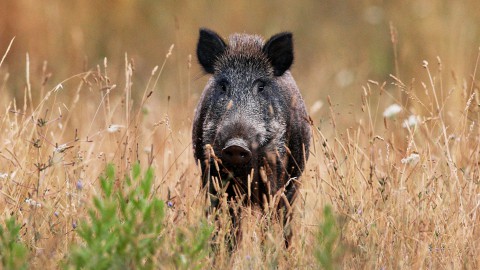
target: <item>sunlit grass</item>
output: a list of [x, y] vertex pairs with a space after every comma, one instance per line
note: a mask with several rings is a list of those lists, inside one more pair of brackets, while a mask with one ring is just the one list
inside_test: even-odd
[[[331, 130], [326, 133], [313, 124], [314, 135], [310, 161], [302, 178], [303, 186], [295, 205], [295, 216], [292, 226], [294, 233], [292, 248], [284, 250], [280, 224], [267, 218], [257, 209], [245, 209], [242, 226], [242, 239], [238, 248], [232, 254], [218, 239], [229, 234], [228, 222], [218, 223], [210, 216], [208, 223], [216, 227], [217, 247], [209, 252], [204, 267], [269, 268], [315, 268], [319, 265], [340, 265], [345, 268], [419, 268], [448, 266], [473, 268], [477, 267], [478, 221], [479, 140], [477, 91], [471, 78], [458, 85], [443, 85], [442, 80], [446, 74], [423, 63], [429, 81], [408, 87], [397, 77], [386, 83], [371, 81], [365, 83], [360, 105], [355, 108], [359, 120], [356, 125], [344, 130], [334, 124], [347, 114], [337, 113], [329, 103]], [[0, 207], [3, 213], [2, 224], [11, 216], [21, 225], [18, 241], [29, 249], [29, 266], [35, 269], [60, 265], [70, 255], [73, 246], [83, 245], [83, 240], [77, 234], [79, 224], [90, 219], [88, 213], [94, 198], [102, 195], [99, 178], [109, 163], [113, 163], [118, 175], [126, 175], [138, 161], [142, 168], [152, 167], [155, 172], [151, 185], [152, 196], [167, 203], [164, 218], [158, 217], [164, 228], [161, 234], [168, 239], [176, 239], [179, 230], [191, 235], [191, 226], [203, 219], [206, 207], [204, 191], [200, 187], [200, 173], [192, 158], [188, 124], [172, 125], [186, 116], [174, 108], [162, 116], [153, 109], [166, 105], [148, 99], [154, 90], [158, 68], [154, 68], [151, 81], [141, 94], [131, 95], [132, 70], [127, 60], [125, 66], [126, 82], [109, 80], [107, 65], [106, 59], [103, 66], [68, 78], [60, 83], [47, 84], [44, 96], [38, 100], [29, 100], [27, 90], [25, 103], [8, 102], [1, 116], [1, 190], [4, 203]], [[465, 93], [461, 108], [446, 110], [450, 95], [438, 96], [442, 88]], [[401, 104], [395, 97], [394, 91], [403, 91], [410, 102], [388, 118], [382, 115], [391, 102]], [[128, 185], [121, 177], [114, 180], [114, 188], [128, 190]], [[322, 214], [325, 205], [331, 205], [334, 216]], [[415, 95], [417, 86], [428, 97], [421, 100]], [[416, 115], [417, 122], [405, 124], [410, 115]], [[158, 247], [175, 249], [175, 243]], [[385, 90], [387, 84], [393, 84], [394, 90]]]
[[[138, 162], [142, 172], [153, 169], [150, 195], [146, 201], [158, 199], [165, 203], [163, 217], [157, 217], [162, 227], [153, 268], [187, 268], [199, 265], [207, 269], [263, 269], [267, 268], [300, 269], [334, 268], [365, 269], [480, 268], [479, 249], [478, 212], [480, 187], [478, 59], [470, 59], [470, 36], [461, 31], [446, 32], [444, 25], [463, 25], [465, 10], [455, 3], [448, 18], [416, 13], [423, 7], [414, 5], [415, 21], [398, 21], [399, 17], [411, 18], [405, 10], [413, 5], [393, 4], [383, 10], [383, 16], [394, 19], [391, 25], [394, 53], [391, 44], [372, 49], [371, 43], [377, 44], [371, 29], [360, 23], [361, 31], [351, 30], [340, 36], [350, 26], [326, 21], [312, 22], [297, 36], [299, 56], [293, 71], [305, 97], [307, 105], [311, 105], [313, 138], [310, 159], [301, 180], [303, 184], [294, 207], [292, 248], [285, 250], [280, 224], [255, 208], [242, 210], [242, 238], [238, 248], [232, 252], [223, 240], [231, 236], [228, 216], [224, 211], [217, 218], [204, 216], [208, 205], [200, 185], [200, 171], [193, 158], [190, 132], [194, 106], [204, 79], [193, 70], [191, 52], [184, 44], [194, 44], [194, 35], [180, 35], [181, 30], [161, 25], [178, 35], [179, 54], [170, 43], [161, 51], [154, 43], [146, 42], [151, 50], [137, 63], [115, 43], [102, 44], [110, 57], [91, 64], [78, 56], [81, 49], [57, 44], [38, 44], [29, 54], [19, 53], [14, 45], [27, 43], [24, 36], [16, 37], [11, 48], [7, 43], [0, 64], [0, 211], [2, 267], [17, 268], [28, 264], [31, 269], [53, 269], [68, 262], [68, 258], [80, 247], [87, 247], [86, 254], [97, 249], [88, 249], [86, 238], [79, 235], [79, 227], [92, 221], [88, 211], [95, 209], [94, 198], [105, 198], [101, 177], [110, 163], [115, 172], [114, 189], [120, 193], [132, 190], [125, 178]], [[188, 254], [195, 254], [194, 241], [208, 233], [208, 228], [216, 228], [198, 264], [190, 265]], [[463, 52], [435, 58], [436, 46], [446, 34], [455, 51], [459, 43]], [[101, 41], [82, 39], [82, 31], [73, 29], [70, 39], [84, 45]], [[45, 50], [56, 52], [53, 68], [37, 56]], [[363, 6], [352, 4], [352, 8], [344, 13], [361, 17]], [[351, 54], [340, 55], [335, 49], [342, 43], [354, 44], [340, 50]], [[426, 3], [426, 11], [439, 9], [441, 3]], [[149, 66], [144, 58], [154, 58], [161, 64]], [[382, 37], [388, 41], [388, 23], [384, 22], [385, 30]], [[365, 40], [351, 43], [359, 35], [368, 36]], [[170, 258], [168, 266], [161, 263], [159, 258]], [[252, 21], [248, 29], [264, 24]], [[59, 71], [59, 62], [64, 63], [66, 71]], [[270, 6], [259, 4], [259, 13]], [[224, 12], [217, 20], [224, 20], [229, 14]], [[85, 10], [92, 8], [87, 4], [78, 4]], [[32, 24], [30, 34], [37, 31], [36, 25]], [[123, 225], [120, 219], [115, 221], [115, 226]], [[290, 7], [276, 10], [280, 14]], [[426, 22], [414, 28], [421, 19]], [[207, 5], [197, 4], [200, 10]]]

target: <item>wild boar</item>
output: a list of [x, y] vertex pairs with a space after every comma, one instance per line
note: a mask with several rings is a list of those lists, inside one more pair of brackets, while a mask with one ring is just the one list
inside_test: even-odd
[[213, 208], [218, 206], [217, 190], [219, 186], [224, 189], [229, 201], [233, 200], [244, 205], [258, 206], [264, 209], [271, 209], [274, 203], [277, 210], [286, 209], [283, 213], [285, 223], [291, 216], [290, 206], [294, 201], [300, 178], [308, 158], [311, 133], [309, 121], [301, 94], [289, 70], [294, 60], [292, 33], [284, 32], [275, 35], [265, 42], [259, 35], [236, 34], [230, 35], [228, 44], [216, 33], [208, 29], [201, 29], [197, 47], [197, 56], [200, 64], [205, 72], [212, 75], [205, 88], [196, 109], [192, 133], [194, 157], [201, 164], [203, 184], [207, 188]]

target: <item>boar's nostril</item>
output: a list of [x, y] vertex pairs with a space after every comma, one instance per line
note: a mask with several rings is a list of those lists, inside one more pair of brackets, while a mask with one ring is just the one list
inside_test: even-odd
[[252, 155], [251, 156], [251, 151], [247, 149], [246, 144], [245, 146], [240, 144], [230, 143], [222, 150], [222, 161], [223, 161], [230, 164], [235, 166], [239, 166], [247, 164], [250, 160]]

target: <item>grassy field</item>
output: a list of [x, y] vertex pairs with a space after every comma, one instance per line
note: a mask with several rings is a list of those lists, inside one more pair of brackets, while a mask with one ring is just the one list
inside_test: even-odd
[[[415, 1], [381, 3], [353, 1], [300, 1], [294, 8], [283, 2], [236, 3], [235, 9], [221, 3], [176, 1], [153, 5], [144, 1], [68, 2], [3, 1], [0, 5], [0, 248], [1, 269], [99, 268], [218, 269], [324, 269], [478, 269], [480, 238], [478, 209], [480, 205], [480, 145], [478, 73], [480, 49], [480, 18], [474, 13], [480, 6], [474, 1]], [[279, 226], [256, 209], [244, 210], [243, 238], [238, 250], [230, 254], [222, 242], [213, 250], [211, 244], [214, 229], [220, 239], [228, 235], [228, 225], [214, 227], [214, 218], [203, 215], [207, 206], [200, 185], [200, 170], [193, 159], [191, 137], [193, 110], [207, 77], [202, 74], [194, 57], [199, 26], [211, 27], [226, 36], [232, 32], [253, 32], [267, 36], [283, 30], [294, 31], [297, 57], [292, 71], [303, 94], [312, 119], [313, 143], [300, 194], [294, 206], [295, 211], [293, 245], [288, 251], [284, 249]]]

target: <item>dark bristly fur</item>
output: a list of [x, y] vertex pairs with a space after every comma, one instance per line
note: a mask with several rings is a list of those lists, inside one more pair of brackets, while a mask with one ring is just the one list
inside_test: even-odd
[[[218, 177], [223, 184], [230, 182], [226, 191], [229, 199], [264, 208], [266, 203], [273, 204], [268, 200], [280, 191], [284, 193], [289, 203], [293, 204], [300, 176], [303, 171], [308, 157], [310, 140], [310, 128], [303, 100], [289, 69], [293, 62], [293, 42], [291, 33], [278, 33], [265, 42], [259, 35], [235, 34], [230, 36], [228, 45], [213, 31], [201, 28], [197, 51], [197, 57], [205, 72], [212, 75], [205, 88], [196, 110], [192, 136], [195, 159], [200, 161], [203, 174], [203, 186], [208, 185], [208, 192], [213, 199], [216, 194], [211, 177]], [[234, 150], [245, 151], [247, 157], [241, 156], [241, 162], [233, 162], [225, 156], [225, 150], [231, 143], [237, 146]], [[245, 196], [241, 199], [237, 195], [247, 195], [248, 175], [252, 175], [251, 197]], [[285, 209], [286, 202], [279, 200], [278, 209]], [[285, 223], [291, 216], [291, 212], [283, 214]], [[216, 157], [219, 164], [220, 171], [213, 165]], [[212, 199], [213, 208], [217, 206], [218, 200]], [[242, 194], [235, 194], [235, 189], [239, 190]], [[261, 175], [267, 175], [266, 179], [262, 179]], [[291, 234], [287, 233], [287, 240]]]

